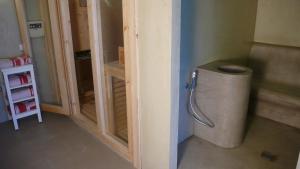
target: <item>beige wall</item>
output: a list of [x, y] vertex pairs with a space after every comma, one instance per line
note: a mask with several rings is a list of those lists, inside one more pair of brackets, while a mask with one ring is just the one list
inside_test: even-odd
[[257, 17], [255, 35], [255, 41], [260, 42], [281, 45], [293, 46], [300, 47], [300, 0], [258, 0], [258, 6]]
[[186, 101], [187, 95], [185, 87], [186, 84], [189, 80], [189, 75], [197, 66], [205, 64], [212, 61], [217, 60], [236, 58], [246, 60], [249, 54], [254, 35], [255, 22], [257, 5], [257, 0], [233, 0], [229, 1], [211, 0], [184, 0], [182, 3], [182, 25], [181, 36], [180, 83], [180, 110], [179, 139], [179, 143], [190, 136], [193, 132], [191, 119], [186, 110]]
[[141, 115], [141, 143], [142, 169], [175, 169], [177, 159], [177, 132], [178, 110], [178, 84], [177, 86], [179, 73], [178, 70], [179, 62], [175, 63], [179, 58], [179, 42], [180, 0], [145, 0], [141, 1], [137, 1], [137, 12], [138, 41], [139, 51], [138, 55], [139, 63], [139, 107]]
[[253, 40], [257, 3], [255, 0], [233, 0], [229, 1], [207, 0], [201, 0], [196, 2], [195, 6], [197, 7], [195, 14], [196, 22], [192, 25], [194, 29], [193, 36], [193, 58], [195, 66], [216, 60], [234, 58], [248, 57], [250, 51], [251, 43], [249, 43]]

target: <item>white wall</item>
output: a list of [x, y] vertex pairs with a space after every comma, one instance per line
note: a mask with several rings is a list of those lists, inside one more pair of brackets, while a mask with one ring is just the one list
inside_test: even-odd
[[300, 47], [300, 0], [258, 0], [258, 5], [256, 26], [255, 35], [255, 41], [260, 42], [280, 45], [293, 46]]
[[196, 66], [205, 64], [212, 61], [224, 59], [237, 58], [246, 60], [249, 53], [254, 34], [256, 12], [257, 4], [257, 0], [233, 0], [229, 1], [207, 0], [182, 0], [181, 48], [180, 93], [180, 104], [179, 127], [179, 143], [194, 133], [193, 132], [191, 119], [186, 110], [186, 94], [185, 85], [189, 78], [189, 74]]
[[[0, 58], [2, 58], [14, 56], [21, 54], [19, 50], [19, 44], [21, 44], [20, 36], [19, 32], [17, 19], [15, 11], [14, 2], [11, 0], [0, 0]], [[2, 96], [0, 99], [0, 123], [5, 121], [8, 120], [6, 112], [2, 111], [4, 110]]]
[[180, 21], [180, 0], [144, 0], [138, 1], [137, 10], [138, 43], [139, 49], [138, 55], [139, 63], [139, 110], [141, 114], [141, 143], [142, 169], [173, 169], [177, 168], [177, 144], [178, 100], [179, 65]]
[[19, 44], [21, 44], [20, 36], [18, 26], [17, 17], [15, 12], [14, 1], [10, 0], [0, 0], [0, 51], [0, 56], [1, 58], [6, 57], [10, 57], [12, 56], [22, 54], [19, 50]]

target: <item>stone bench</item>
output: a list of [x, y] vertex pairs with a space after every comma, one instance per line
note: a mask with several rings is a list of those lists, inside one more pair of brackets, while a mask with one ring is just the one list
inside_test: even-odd
[[254, 70], [253, 79], [253, 88], [252, 93], [253, 109], [256, 114], [263, 117], [279, 122], [295, 127], [300, 128], [300, 48], [283, 47], [270, 45], [255, 44], [252, 48], [250, 57], [249, 66]]

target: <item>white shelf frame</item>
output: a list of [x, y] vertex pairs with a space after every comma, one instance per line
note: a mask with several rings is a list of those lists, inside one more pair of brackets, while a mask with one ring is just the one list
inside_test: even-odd
[[[38, 119], [38, 122], [42, 122], [39, 100], [36, 85], [35, 77], [32, 64], [28, 65], [23, 66], [8, 68], [0, 70], [2, 71], [5, 84], [6, 94], [8, 101], [13, 122], [15, 130], [19, 130], [18, 119], [19, 119], [34, 115], [37, 115]], [[31, 81], [30, 83], [14, 87], [10, 87], [9, 80], [9, 76], [11, 75], [23, 73], [26, 73], [29, 72], [31, 77]], [[14, 101], [11, 96], [12, 92], [12, 90], [19, 88], [25, 87], [29, 87], [32, 86], [33, 92], [33, 96], [26, 98]], [[28, 101], [26, 100], [34, 100], [36, 104], [36, 109], [16, 114], [14, 105], [17, 103], [24, 101]]]
[[31, 82], [29, 83], [17, 86], [11, 87], [10, 86], [10, 90], [12, 90], [26, 87], [32, 86], [32, 83]]
[[23, 99], [13, 100], [13, 102], [14, 104], [26, 101], [33, 100], [35, 99], [35, 96], [29, 96], [31, 97], [21, 98]]

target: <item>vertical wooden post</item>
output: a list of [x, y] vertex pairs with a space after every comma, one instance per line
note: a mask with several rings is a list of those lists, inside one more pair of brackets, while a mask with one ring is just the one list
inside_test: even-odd
[[138, 62], [137, 53], [138, 49], [137, 42], [138, 34], [136, 28], [136, 0], [122, 0], [123, 10], [123, 20], [124, 42], [125, 68], [126, 93], [127, 107], [127, 112], [128, 134], [128, 148], [131, 155], [131, 159], [133, 163], [136, 168], [141, 168], [140, 145], [140, 124], [138, 106]]
[[23, 48], [25, 53], [32, 57], [32, 51], [30, 43], [30, 39], [27, 27], [26, 15], [24, 7], [24, 3], [23, 0], [15, 0], [14, 3], [15, 1], [16, 12], [18, 20], [19, 26], [19, 31], [20, 31]]
[[57, 70], [56, 68], [54, 48], [52, 38], [51, 29], [51, 25], [48, 4], [48, 0], [41, 0], [37, 3], [39, 3], [41, 18], [44, 24], [44, 30], [45, 34], [44, 39], [45, 45], [46, 57], [48, 65], [49, 74], [50, 80], [54, 90], [53, 92], [55, 93], [55, 97], [58, 103], [62, 100], [61, 99], [59, 88], [59, 85], [57, 75]]

